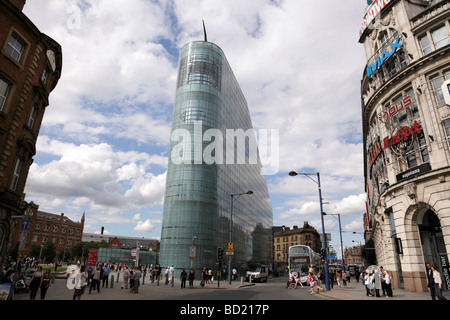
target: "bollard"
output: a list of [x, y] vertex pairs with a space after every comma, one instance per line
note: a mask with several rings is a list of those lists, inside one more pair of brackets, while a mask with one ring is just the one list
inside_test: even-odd
[[111, 282], [110, 287], [111, 288], [113, 288], [114, 280], [114, 275], [111, 275], [110, 280], [111, 278], [110, 284]]
[[117, 283], [119, 283], [120, 272], [118, 272], [117, 275]]

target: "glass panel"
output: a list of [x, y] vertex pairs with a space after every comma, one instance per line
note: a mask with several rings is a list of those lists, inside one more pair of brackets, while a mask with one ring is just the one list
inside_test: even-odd
[[426, 35], [421, 38], [420, 37], [420, 42], [423, 54], [426, 55], [433, 51], [432, 50], [429, 39], [427, 35]]
[[438, 49], [447, 45], [450, 44], [450, 39], [447, 32], [446, 26], [444, 26], [432, 32], [432, 36], [434, 44], [435, 44], [435, 48]]

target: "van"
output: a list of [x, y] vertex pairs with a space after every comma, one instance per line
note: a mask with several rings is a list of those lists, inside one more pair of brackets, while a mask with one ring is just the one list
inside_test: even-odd
[[266, 282], [269, 274], [269, 269], [267, 265], [263, 265], [259, 264], [257, 265], [250, 265], [249, 269], [246, 273], [246, 281], [249, 282]]

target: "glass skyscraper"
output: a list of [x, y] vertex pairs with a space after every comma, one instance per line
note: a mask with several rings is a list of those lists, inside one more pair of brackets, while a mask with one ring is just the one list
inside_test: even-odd
[[[184, 46], [180, 53], [176, 95], [174, 106], [172, 129], [161, 238], [160, 263], [163, 268], [173, 265], [178, 274], [183, 267], [187, 270], [192, 267], [198, 272], [204, 267], [217, 270], [217, 248], [221, 247], [227, 251], [230, 231], [231, 202], [233, 197], [232, 218], [232, 240], [234, 253], [232, 257], [232, 267], [243, 273], [247, 268], [249, 263], [259, 263], [270, 264], [272, 260], [272, 234], [273, 214], [267, 187], [257, 149], [252, 142], [257, 140], [252, 138], [253, 129], [247, 103], [230, 66], [222, 50], [215, 44], [205, 41], [195, 41]], [[228, 267], [229, 255], [224, 255], [224, 265]], [[254, 193], [231, 197], [250, 190]], [[244, 133], [248, 133], [247, 138], [243, 139]]]

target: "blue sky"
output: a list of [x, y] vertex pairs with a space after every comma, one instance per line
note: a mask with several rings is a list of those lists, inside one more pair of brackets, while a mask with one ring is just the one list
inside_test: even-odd
[[[243, 0], [166, 0], [153, 1], [147, 0], [34, 0], [27, 2], [24, 12], [40, 30], [59, 42], [63, 49], [63, 70], [61, 80], [51, 95], [38, 139], [36, 159], [31, 167], [26, 188], [26, 200], [36, 202], [42, 211], [65, 215], [78, 222], [86, 212], [85, 232], [100, 232], [102, 225], [109, 234], [139, 237], [160, 238], [163, 202], [179, 49], [188, 42], [203, 39], [202, 19], [206, 24], [208, 39], [223, 49], [247, 100], [255, 129], [279, 130], [279, 168], [277, 173], [266, 176], [274, 214], [274, 225], [303, 226], [305, 220], [322, 232], [317, 184], [305, 177], [288, 177], [289, 171], [320, 173], [325, 213], [341, 214], [344, 246], [353, 246], [355, 241], [363, 241], [362, 235], [352, 233], [363, 231], [364, 194], [360, 82], [366, 63], [363, 46], [357, 43], [367, 1]], [[332, 216], [325, 216], [325, 231], [333, 235], [332, 247], [340, 247], [338, 220]]]

